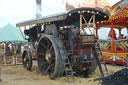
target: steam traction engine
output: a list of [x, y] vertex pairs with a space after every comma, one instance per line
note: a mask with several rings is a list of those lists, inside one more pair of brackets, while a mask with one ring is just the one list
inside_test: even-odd
[[78, 73], [82, 72], [88, 74], [90, 74], [95, 71], [96, 67], [97, 67], [97, 63], [99, 63], [97, 52], [95, 46], [96, 41], [95, 30], [96, 25], [95, 24], [96, 22], [109, 19], [108, 18], [108, 16], [102, 11], [98, 9], [92, 8], [79, 8], [59, 14], [41, 18], [33, 19], [28, 21], [22, 22], [17, 24], [17, 27], [21, 28], [25, 28], [23, 33], [29, 37], [25, 38], [28, 40], [28, 48], [24, 50], [23, 55], [23, 63], [24, 67], [30, 70], [32, 65], [32, 61], [33, 59], [37, 59], [38, 66], [41, 74], [45, 74], [49, 75], [50, 78], [53, 79], [56, 77], [63, 75], [65, 71], [66, 76], [74, 74], [72, 73], [74, 72]]

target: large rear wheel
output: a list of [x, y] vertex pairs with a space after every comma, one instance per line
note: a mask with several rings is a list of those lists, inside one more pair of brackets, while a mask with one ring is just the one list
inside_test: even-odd
[[58, 76], [62, 75], [62, 71], [61, 73], [60, 70], [63, 66], [63, 63], [62, 63], [60, 51], [57, 39], [55, 39], [57, 38], [51, 35], [46, 35], [42, 37], [41, 38], [38, 44], [37, 55], [37, 60], [39, 69], [41, 74], [48, 75], [49, 75], [50, 78], [53, 79]]

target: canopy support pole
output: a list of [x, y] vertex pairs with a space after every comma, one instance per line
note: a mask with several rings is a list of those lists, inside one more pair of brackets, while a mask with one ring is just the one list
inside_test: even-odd
[[25, 37], [21, 30], [21, 27], [19, 27], [20, 32], [23, 38], [24, 40], [25, 38]]
[[119, 37], [121, 34], [121, 28], [119, 28]]
[[83, 31], [82, 28], [82, 14], [80, 14], [80, 34], [84, 33], [81, 31]]
[[98, 28], [96, 26], [96, 36], [98, 36]]
[[112, 35], [112, 40], [111, 51], [114, 52], [115, 51], [114, 47], [115, 49], [114, 40], [114, 32], [113, 21], [111, 21], [111, 25]]

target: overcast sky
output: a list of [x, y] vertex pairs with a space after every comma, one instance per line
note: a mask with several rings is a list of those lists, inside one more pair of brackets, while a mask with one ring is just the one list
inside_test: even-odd
[[[35, 18], [36, 6], [36, 0], [0, 0], [0, 28], [1, 28], [7, 24], [9, 23], [15, 26], [16, 24], [16, 23], [30, 19]], [[62, 12], [66, 11], [65, 10], [65, 6], [64, 2], [63, 4], [62, 3], [63, 0], [42, 0], [42, 15], [44, 16], [57, 13]], [[112, 5], [116, 3], [117, 2], [121, 0], [106, 0]], [[68, 0], [69, 1], [69, 3], [73, 3], [78, 1], [78, 0]], [[63, 1], [65, 2], [68, 1], [66, 0]], [[80, 0], [79, 1], [83, 1], [84, 0]]]
[[[35, 18], [36, 6], [36, 0], [0, 0], [0, 28], [7, 24], [8, 23], [10, 23], [14, 25], [14, 27], [16, 23], [22, 21], [27, 20], [33, 18]], [[65, 6], [64, 2], [63, 4], [62, 3], [63, 0], [42, 0], [42, 12], [43, 16], [44, 16], [57, 13], [65, 11]], [[109, 3], [113, 5], [115, 3], [119, 1], [120, 0], [107, 0]], [[68, 2], [73, 3], [79, 1], [77, 0], [68, 0], [68, 1]], [[65, 0], [63, 1], [66, 2], [67, 0]], [[83, 0], [78, 0], [81, 1]]]

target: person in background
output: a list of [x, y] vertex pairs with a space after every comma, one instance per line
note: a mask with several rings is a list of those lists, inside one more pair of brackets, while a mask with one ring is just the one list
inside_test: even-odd
[[5, 55], [8, 56], [10, 56], [10, 50], [9, 43], [6, 43], [5, 51]]
[[14, 55], [14, 46], [15, 45], [11, 44], [11, 54]]
[[[0, 50], [0, 83], [2, 80], [2, 57], [4, 57], [4, 53]], [[0, 45], [1, 47], [1, 43]]]
[[14, 42], [14, 56], [16, 56], [17, 49], [16, 48], [16, 44]]
[[123, 35], [124, 36], [122, 33], [119, 37], [119, 39], [123, 39]]
[[127, 39], [128, 39], [128, 33], [127, 36], [126, 34], [124, 38]]
[[[108, 40], [111, 40], [112, 38], [112, 30], [110, 30], [108, 36]], [[115, 30], [114, 31], [113, 35], [114, 33], [114, 40], [117, 40]]]
[[80, 32], [80, 27], [79, 29], [80, 25], [79, 21], [73, 21], [72, 24], [68, 30], [69, 40], [69, 44], [71, 51], [73, 49], [73, 45], [75, 36]]
[[16, 45], [16, 54], [20, 53], [18, 51], [18, 45], [16, 43], [15, 47]]
[[76, 35], [77, 34], [80, 32], [80, 28], [73, 25], [70, 25], [72, 26], [68, 29], [69, 41], [70, 48], [72, 51], [73, 47], [73, 44], [74, 38]]
[[21, 54], [21, 43], [19, 43], [18, 46], [18, 54]]

